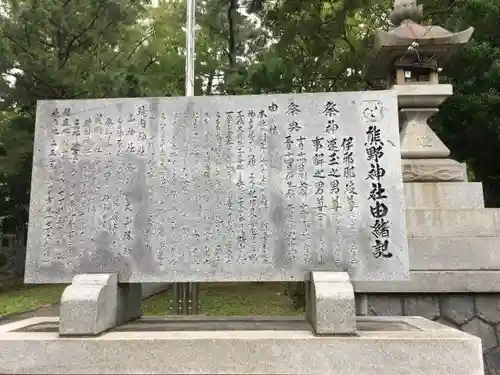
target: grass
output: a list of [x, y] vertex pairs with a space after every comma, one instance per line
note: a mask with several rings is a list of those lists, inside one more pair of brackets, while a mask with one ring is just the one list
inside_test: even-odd
[[[212, 316], [270, 316], [274, 315], [285, 316], [304, 315], [303, 311], [294, 309], [291, 299], [283, 294], [285, 288], [283, 283], [203, 283], [200, 287], [201, 314]], [[171, 290], [154, 296], [143, 303], [143, 314], [160, 316], [169, 314], [170, 302], [172, 295]]]
[[56, 284], [32, 285], [24, 285], [21, 279], [19, 281], [5, 285], [0, 286], [0, 316], [22, 312], [58, 302], [66, 285]]
[[[246, 316], [250, 315], [265, 316], [277, 315], [286, 316], [303, 315], [303, 311], [294, 309], [291, 299], [284, 295], [284, 283], [203, 283], [200, 288], [201, 314], [215, 316]], [[16, 283], [8, 285], [0, 285], [0, 316], [27, 311], [50, 304], [58, 303], [66, 285], [57, 284], [35, 285], [25, 285], [19, 279]], [[161, 316], [170, 314], [170, 302], [172, 295], [170, 290], [154, 296], [143, 302], [143, 315], [152, 315]]]

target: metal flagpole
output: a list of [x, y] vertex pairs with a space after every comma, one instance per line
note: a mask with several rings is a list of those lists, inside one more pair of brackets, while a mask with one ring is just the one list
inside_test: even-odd
[[[195, 12], [196, 0], [187, 0], [186, 44], [186, 57], [185, 80], [185, 96], [189, 97], [194, 96], [195, 66], [195, 29], [196, 25], [195, 18]], [[200, 309], [199, 296], [199, 283], [176, 283], [174, 286], [174, 294], [173, 298], [174, 304], [174, 314], [181, 315], [197, 315]]]
[[195, 20], [195, 8], [196, 0], [187, 0], [187, 13], [186, 36], [186, 56], [185, 89], [185, 95], [189, 97], [190, 96], [194, 96], [194, 76], [195, 54], [195, 29], [196, 25]]

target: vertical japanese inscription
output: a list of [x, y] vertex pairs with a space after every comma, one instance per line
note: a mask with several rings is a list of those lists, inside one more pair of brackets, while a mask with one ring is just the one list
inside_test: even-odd
[[226, 204], [224, 197], [226, 192], [221, 182], [220, 177], [225, 174], [221, 168], [223, 155], [222, 151], [224, 147], [224, 140], [221, 131], [221, 112], [217, 111], [215, 114], [215, 143], [217, 152], [216, 152], [215, 175], [215, 183], [216, 185], [214, 189], [215, 193], [216, 205], [214, 222], [216, 239], [218, 239], [215, 250], [217, 254], [221, 254], [224, 262], [229, 263], [231, 256], [231, 249], [226, 245], [223, 249], [223, 239], [227, 239], [223, 229], [225, 224], [224, 219], [224, 204]]
[[250, 253], [247, 258], [253, 262], [257, 261], [258, 253], [257, 241], [258, 239], [258, 230], [257, 225], [258, 219], [257, 208], [257, 176], [256, 174], [258, 170], [255, 152], [256, 142], [257, 137], [256, 134], [256, 114], [254, 110], [249, 110], [247, 113], [248, 129], [248, 136], [247, 134], [248, 142], [248, 153], [247, 168], [249, 172], [249, 184], [247, 194], [249, 201], [249, 233]]
[[[120, 156], [123, 154], [124, 148], [124, 134], [125, 136], [124, 129], [124, 121], [123, 119], [120, 115], [117, 120], [117, 126], [115, 135], [116, 139], [116, 144], [117, 148], [116, 152], [116, 156]], [[84, 129], [84, 135], [87, 131], [87, 122], [85, 122]], [[90, 135], [90, 130], [88, 130], [88, 131]]]
[[342, 141], [342, 145], [344, 168], [344, 178], [346, 179], [345, 190], [345, 197], [348, 211], [353, 212], [357, 208], [355, 198], [357, 194], [354, 180], [356, 176], [354, 153], [354, 137], [344, 137]]
[[238, 247], [237, 263], [242, 264], [248, 259], [247, 252], [246, 214], [247, 204], [245, 197], [246, 182], [243, 176], [243, 170], [245, 170], [245, 161], [244, 157], [245, 153], [245, 144], [244, 140], [245, 136], [245, 131], [244, 127], [245, 123], [243, 111], [240, 110], [236, 112], [236, 126], [237, 140], [236, 144], [237, 156], [236, 166], [237, 176], [237, 181], [236, 185], [237, 189], [237, 210], [238, 214], [237, 223], [236, 236]]
[[311, 221], [309, 217], [309, 211], [310, 209], [306, 199], [308, 197], [310, 188], [308, 181], [307, 164], [307, 154], [305, 149], [307, 138], [300, 134], [296, 139], [297, 151], [296, 149], [297, 165], [297, 178], [298, 180], [297, 193], [300, 198], [299, 216], [302, 227], [302, 232], [299, 234], [302, 239], [303, 247], [303, 262], [310, 262], [310, 258], [312, 254], [312, 249], [311, 245], [312, 239], [312, 235], [310, 230], [311, 226]]
[[218, 234], [220, 228], [216, 230], [212, 221], [213, 213], [217, 215], [220, 210], [220, 202], [217, 198], [212, 201], [211, 193], [216, 188], [217, 168], [213, 168], [215, 160], [219, 159], [218, 155], [213, 154], [213, 147], [206, 147], [215, 141], [212, 130], [218, 125], [213, 123], [213, 117], [211, 113], [204, 111], [202, 120], [200, 123], [201, 128], [200, 132], [203, 136], [201, 140], [204, 146], [203, 160], [204, 160], [202, 173], [203, 183], [201, 187], [202, 193], [201, 210], [203, 214], [203, 219], [204, 227], [202, 228], [204, 253], [204, 258], [203, 263], [208, 266], [215, 266], [219, 263], [221, 254], [221, 245], [212, 246], [219, 239]]
[[72, 123], [70, 117], [70, 112], [69, 108], [66, 112], [68, 121], [71, 125], [71, 144], [70, 148], [71, 152], [71, 157], [68, 164], [70, 165], [70, 174], [71, 188], [69, 194], [69, 200], [68, 204], [69, 218], [68, 224], [69, 232], [67, 238], [67, 246], [69, 251], [73, 253], [74, 247], [74, 243], [77, 236], [78, 220], [78, 211], [76, 193], [77, 184], [75, 178], [78, 172], [77, 170], [77, 166], [79, 159], [79, 152], [81, 148], [80, 141], [81, 132], [80, 127], [80, 118], [73, 116]]
[[366, 135], [365, 146], [366, 152], [366, 156], [370, 166], [366, 179], [371, 182], [371, 190], [368, 198], [370, 202], [370, 213], [374, 223], [370, 226], [373, 239], [372, 248], [372, 252], [375, 258], [391, 258], [393, 255], [389, 248], [390, 224], [387, 218], [389, 209], [386, 203], [388, 197], [384, 185], [384, 179], [387, 171], [380, 165], [384, 155], [384, 142], [382, 138], [380, 129], [377, 125], [377, 121], [382, 117], [382, 107], [376, 103], [368, 107], [363, 110], [363, 115], [370, 123]]
[[318, 223], [318, 228], [320, 231], [319, 240], [320, 242], [316, 260], [318, 264], [325, 264], [326, 248], [324, 232], [326, 221], [326, 211], [327, 207], [325, 203], [326, 173], [325, 169], [326, 165], [325, 160], [325, 136], [317, 136], [312, 139], [313, 152], [312, 163], [314, 172], [313, 173], [314, 187], [315, 213]]
[[335, 231], [334, 258], [336, 263], [341, 262], [341, 254], [340, 211], [341, 207], [340, 203], [341, 151], [337, 131], [339, 130], [338, 117], [341, 114], [336, 102], [329, 100], [324, 105], [322, 113], [326, 120], [325, 130], [327, 147], [327, 175], [330, 200], [327, 204], [335, 226]]
[[335, 213], [339, 212], [340, 206], [339, 200], [340, 196], [340, 149], [337, 134], [339, 127], [336, 119], [340, 112], [337, 107], [336, 103], [332, 101], [326, 101], [322, 114], [327, 117], [327, 123], [325, 127], [325, 132], [328, 136], [326, 142], [327, 142], [328, 162], [327, 161], [328, 169], [328, 187], [330, 191], [331, 200], [329, 209]]
[[[58, 130], [54, 137], [60, 138], [56, 141], [59, 150], [58, 155], [60, 158], [58, 161], [58, 166], [54, 171], [52, 178], [55, 194], [53, 198], [55, 203], [54, 209], [51, 213], [54, 219], [54, 228], [57, 233], [64, 233], [67, 225], [66, 198], [66, 184], [69, 179], [66, 172], [66, 167], [69, 163], [70, 159], [70, 146], [71, 128], [69, 121], [69, 117], [71, 113], [70, 109], [66, 107], [61, 112], [56, 108], [53, 113], [54, 118], [58, 125]], [[53, 248], [53, 252], [52, 256], [56, 259], [62, 259], [64, 256], [64, 244], [58, 234], [52, 244]]]
[[[296, 247], [298, 236], [297, 230], [298, 224], [296, 218], [296, 212], [300, 209], [296, 205], [296, 200], [295, 198], [300, 192], [298, 188], [297, 170], [298, 166], [296, 153], [300, 153], [300, 146], [303, 150], [303, 140], [299, 147], [295, 144], [302, 128], [297, 117], [302, 111], [300, 106], [293, 100], [288, 103], [285, 113], [288, 118], [287, 123], [287, 134], [285, 137], [285, 153], [284, 157], [285, 169], [285, 181], [287, 185], [285, 195], [288, 201], [287, 214], [288, 229], [285, 234], [285, 243], [287, 246], [288, 258], [295, 265], [298, 252]], [[274, 103], [273, 105], [277, 107]]]
[[44, 205], [45, 214], [43, 228], [43, 247], [41, 260], [45, 263], [50, 261], [51, 255], [50, 250], [53, 244], [56, 209], [57, 205], [54, 196], [55, 187], [53, 182], [53, 178], [58, 168], [58, 144], [56, 137], [59, 133], [60, 112], [56, 107], [51, 114], [51, 120], [52, 124], [51, 131], [51, 140], [48, 149], [48, 169], [49, 179], [46, 190], [46, 195]]
[[249, 200], [249, 212], [250, 223], [249, 230], [251, 251], [248, 257], [249, 260], [256, 261], [258, 252], [257, 247], [257, 238], [258, 234], [257, 229], [257, 218], [258, 220], [257, 211], [257, 200], [256, 181], [256, 177], [254, 172], [250, 172], [249, 177], [249, 187], [247, 192]]
[[204, 165], [201, 159], [205, 156], [201, 153], [200, 120], [200, 113], [197, 111], [191, 114], [192, 118], [191, 120], [186, 112], [185, 116], [186, 120], [191, 122], [191, 126], [188, 128], [192, 129], [191, 139], [189, 139], [190, 155], [190, 160], [194, 159], [201, 161], [195, 165], [189, 165], [189, 169], [192, 171], [189, 185], [192, 189], [191, 196], [194, 212], [197, 212], [194, 224], [194, 228], [190, 228], [192, 235], [193, 242], [190, 257], [194, 258], [196, 266], [200, 265], [202, 254], [201, 249], [205, 232], [201, 225], [202, 219], [201, 213], [203, 209], [201, 201], [202, 199], [202, 176]]
[[[155, 108], [150, 105], [140, 105], [137, 111], [139, 118], [139, 130], [137, 135], [138, 151], [139, 160], [147, 165], [153, 160], [151, 156], [155, 154], [155, 149], [156, 139], [147, 136], [148, 133], [153, 134], [153, 129], [155, 129], [154, 134], [157, 134], [156, 123], [153, 127], [154, 121], [158, 115]], [[154, 254], [153, 246], [153, 241], [157, 240], [151, 233], [157, 229], [162, 230], [159, 228], [155, 228], [156, 224], [155, 218], [153, 215], [153, 210], [151, 206], [147, 206], [146, 228], [140, 235], [144, 241], [144, 252], [149, 256]], [[149, 190], [149, 195], [153, 197], [158, 186], [152, 185]], [[163, 174], [167, 168], [165, 158], [165, 153], [162, 154], [159, 159], [163, 159]], [[164, 188], [166, 184], [161, 182], [159, 188]], [[160, 204], [164, 204], [164, 200], [161, 200]], [[140, 178], [143, 176], [137, 176]]]
[[[238, 229], [235, 223], [234, 211], [235, 205], [235, 201], [233, 195], [233, 191], [230, 189], [227, 194], [226, 202], [227, 216], [226, 222], [228, 234], [225, 241], [225, 255], [224, 260], [226, 264], [231, 264], [233, 259], [233, 235]], [[234, 135], [233, 127], [234, 111], [226, 111], [225, 115], [226, 135], [224, 141], [224, 147], [231, 150], [234, 143], [233, 135]], [[231, 178], [235, 171], [232, 158], [232, 152], [228, 151], [226, 154], [225, 162], [226, 166], [225, 171], [227, 176]]]
[[[267, 114], [265, 110], [260, 110], [257, 116], [257, 122], [260, 142], [259, 143], [260, 158], [259, 163], [259, 170], [260, 174], [259, 181], [259, 191], [258, 204], [266, 218], [267, 216], [269, 207], [269, 203], [267, 195], [267, 186], [269, 182], [268, 157], [269, 155], [267, 151], [268, 149], [269, 133], [273, 133], [273, 129], [269, 129], [268, 118]], [[266, 220], [260, 220], [260, 228], [259, 226], [261, 249], [261, 258], [264, 264], [270, 264], [269, 242], [269, 222]], [[249, 113], [253, 115], [255, 114], [253, 110]]]
[[[114, 164], [110, 157], [113, 153], [112, 148], [113, 145], [112, 140], [112, 133], [113, 135], [116, 120], [108, 116], [104, 122], [103, 141], [104, 152], [103, 185], [102, 193], [100, 197], [100, 201], [102, 212], [102, 223], [103, 227], [107, 228], [109, 232], [115, 234], [117, 224], [115, 218], [113, 216], [113, 206], [111, 201], [112, 191], [112, 184], [110, 183], [113, 175]], [[112, 236], [113, 240], [111, 246], [112, 251], [116, 251], [117, 244], [116, 239]]]
[[[179, 203], [177, 207], [181, 208], [183, 204], [189, 207], [193, 207], [190, 186], [192, 172], [188, 158], [189, 158], [191, 151], [191, 146], [189, 140], [186, 135], [185, 128], [188, 124], [187, 117], [184, 113], [175, 112], [172, 113], [174, 137], [178, 143], [179, 156], [181, 167], [181, 172], [179, 178], [180, 183], [178, 188], [179, 190]], [[174, 215], [172, 229], [176, 229], [179, 233], [177, 235], [177, 241], [186, 244], [190, 244], [192, 241], [191, 235], [196, 228], [192, 228], [187, 222], [181, 221], [177, 229], [175, 226], [176, 219]], [[181, 255], [182, 262], [189, 262], [191, 247]]]
[[78, 220], [77, 220], [80, 233], [79, 234], [80, 241], [79, 242], [79, 256], [84, 257], [83, 250], [84, 252], [86, 238], [90, 237], [90, 226], [86, 225], [85, 221], [87, 216], [88, 207], [86, 199], [89, 195], [89, 181], [91, 181], [91, 173], [89, 169], [89, 164], [92, 154], [92, 142], [91, 138], [93, 121], [90, 116], [82, 118], [83, 121], [81, 137], [81, 148], [79, 153], [80, 159], [84, 159], [86, 163], [82, 165], [80, 175], [78, 203]]
[[58, 189], [58, 198], [59, 205], [57, 223], [58, 231], [67, 232], [67, 237], [61, 241], [59, 238], [56, 242], [57, 244], [57, 251], [55, 257], [61, 259], [65, 257], [64, 250], [72, 252], [75, 235], [74, 225], [75, 213], [74, 197], [76, 184], [72, 184], [73, 178], [76, 173], [74, 164], [78, 159], [77, 153], [73, 149], [74, 140], [73, 135], [73, 125], [71, 122], [71, 108], [65, 107], [62, 112], [61, 120], [62, 156], [63, 169], [61, 167], [59, 178], [60, 185]]
[[[344, 195], [345, 193], [346, 208], [345, 212], [347, 221], [350, 231], [356, 233], [357, 218], [356, 215], [357, 209], [356, 198], [357, 192], [355, 183], [356, 173], [354, 150], [354, 137], [348, 136], [343, 138], [341, 146], [343, 154], [343, 160], [344, 168], [343, 173], [345, 180]], [[347, 250], [350, 255], [348, 262], [352, 264], [359, 262], [357, 256], [356, 239], [351, 237]]]

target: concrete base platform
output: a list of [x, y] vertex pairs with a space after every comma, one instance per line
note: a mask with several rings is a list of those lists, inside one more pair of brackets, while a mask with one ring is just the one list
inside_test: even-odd
[[144, 318], [124, 325], [97, 337], [85, 338], [58, 337], [58, 317], [42, 317], [28, 319], [0, 326], [0, 374], [272, 374], [405, 375], [484, 375], [480, 338], [419, 317], [356, 317], [357, 333], [353, 336], [315, 336], [309, 323], [303, 318], [274, 317], [222, 318], [200, 317]]

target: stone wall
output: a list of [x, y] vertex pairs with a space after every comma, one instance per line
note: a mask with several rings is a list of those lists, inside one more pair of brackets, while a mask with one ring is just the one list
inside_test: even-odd
[[[417, 182], [413, 183], [405, 182], [405, 202], [410, 264], [410, 277], [408, 281], [379, 282], [354, 282], [356, 292], [368, 295], [368, 314], [383, 316], [421, 316], [456, 328], [481, 338], [484, 352], [485, 371], [486, 375], [500, 375], [500, 250], [500, 208], [484, 208], [484, 198], [481, 182], [463, 182]], [[465, 165], [460, 166], [465, 174]]]
[[500, 293], [457, 293], [401, 294], [368, 294], [368, 314], [378, 316], [421, 316], [458, 329], [477, 336], [482, 339], [486, 375], [500, 375]]

